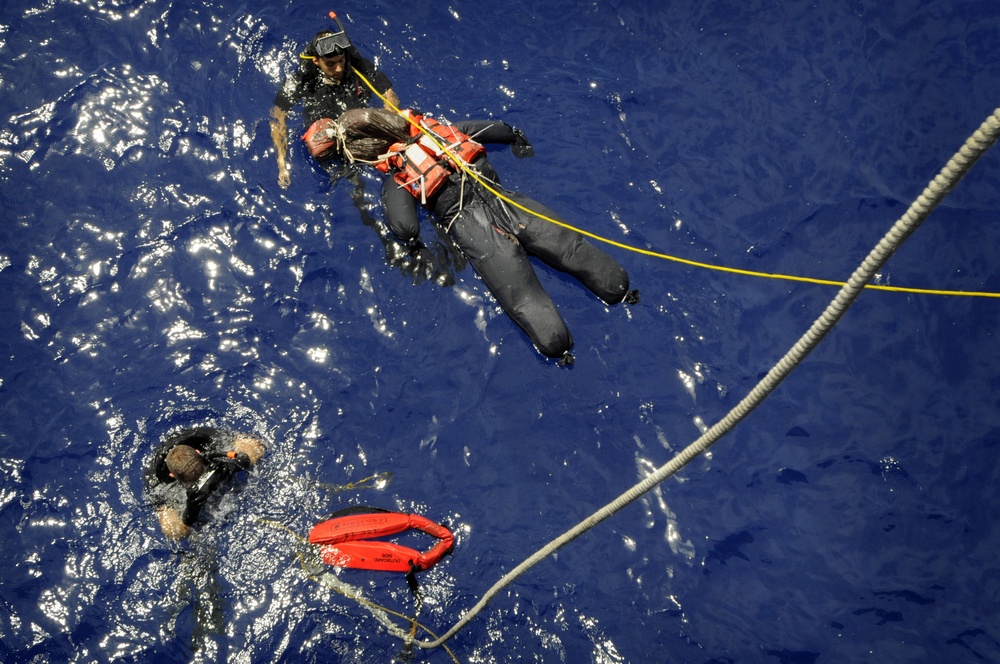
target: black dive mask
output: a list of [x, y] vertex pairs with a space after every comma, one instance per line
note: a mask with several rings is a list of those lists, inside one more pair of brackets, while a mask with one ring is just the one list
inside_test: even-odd
[[314, 44], [314, 48], [315, 54], [319, 57], [330, 57], [339, 55], [344, 53], [350, 49], [352, 45], [340, 20], [335, 13], [331, 12], [330, 16], [336, 23], [340, 31], [333, 34], [325, 35], [317, 39]]
[[331, 57], [343, 54], [350, 48], [351, 44], [345, 33], [342, 32], [334, 35], [327, 35], [318, 39], [315, 44], [315, 50], [318, 57]]

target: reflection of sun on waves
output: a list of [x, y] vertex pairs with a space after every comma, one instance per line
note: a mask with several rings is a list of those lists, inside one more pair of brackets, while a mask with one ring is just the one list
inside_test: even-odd
[[[667, 503], [665, 493], [662, 486], [657, 486], [641, 499], [644, 509], [644, 525], [648, 528], [655, 527], [657, 520], [655, 512], [659, 512], [666, 520], [664, 538], [675, 555], [680, 556], [689, 564], [693, 563], [696, 553], [694, 545], [690, 540], [683, 539], [677, 517]], [[640, 481], [656, 471], [657, 463], [650, 459], [640, 455], [645, 446], [636, 434], [637, 452], [636, 456], [637, 476]], [[660, 445], [672, 454], [674, 450], [666, 438], [665, 432], [657, 425], [656, 438]], [[708, 469], [711, 457], [706, 455], [704, 471]], [[678, 482], [686, 481], [682, 475], [674, 476]], [[635, 546], [633, 541], [629, 546]]]
[[[78, 352], [96, 353], [108, 328], [120, 325], [141, 329], [136, 320], [141, 311], [128, 296], [129, 286], [137, 282], [148, 290], [152, 306], [161, 313], [182, 308], [193, 311], [183, 286], [158, 268], [175, 268], [179, 240], [187, 240], [186, 250], [193, 256], [215, 254], [203, 262], [208, 291], [215, 289], [219, 271], [237, 271], [246, 281], [255, 278], [255, 257], [240, 256], [229, 250], [232, 218], [222, 219], [202, 237], [183, 238], [185, 226], [197, 225], [216, 214], [219, 206], [232, 198], [233, 182], [244, 179], [239, 168], [225, 169], [233, 157], [246, 152], [251, 139], [245, 125], [239, 120], [211, 125], [207, 118], [189, 118], [185, 105], [172, 94], [170, 85], [158, 76], [138, 73], [132, 65], [124, 64], [89, 75], [55, 100], [14, 118], [0, 137], [0, 159], [15, 155], [32, 168], [44, 165], [46, 178], [36, 191], [26, 193], [18, 218], [25, 224], [34, 219], [61, 221], [60, 227], [35, 228], [40, 240], [25, 269], [58, 306], [67, 302], [97, 310], [102, 299], [111, 316], [82, 330], [63, 325], [53, 352], [63, 358]], [[96, 160], [105, 171], [117, 170], [116, 187], [132, 193], [129, 200], [122, 199], [120, 190], [82, 189], [70, 180], [82, 164], [71, 157]], [[198, 169], [206, 176], [191, 187], [171, 183], [160, 170], [171, 165], [187, 170]], [[52, 310], [39, 310], [28, 324], [28, 334], [38, 339], [56, 316]], [[265, 228], [255, 240], [260, 247], [276, 247], [269, 266], [290, 250], [285, 242], [274, 242], [272, 229]], [[162, 326], [174, 337], [196, 327], [181, 318]], [[254, 206], [256, 197], [243, 192], [241, 207]], [[117, 221], [137, 218], [138, 228], [129, 223], [127, 233]], [[216, 308], [217, 313], [233, 309], [232, 299]], [[243, 344], [238, 350], [248, 357], [254, 353]], [[233, 328], [246, 322], [232, 315]], [[226, 343], [233, 347], [241, 345], [230, 336]], [[148, 156], [170, 160], [151, 162]]]
[[[123, 64], [85, 77], [57, 99], [11, 119], [11, 129], [4, 139], [23, 161], [36, 163], [45, 159], [50, 151], [55, 155], [81, 154], [96, 158], [106, 170], [113, 170], [126, 154], [136, 148], [168, 149], [182, 122], [161, 117], [165, 110], [175, 106], [168, 103], [169, 85], [158, 76], [138, 74], [131, 65]], [[162, 136], [152, 124], [159, 118], [163, 131]]]
[[[57, 143], [56, 150], [63, 153], [71, 151], [97, 158], [107, 170], [113, 170], [127, 155], [130, 160], [141, 159], [145, 150], [171, 157], [189, 157], [198, 161], [214, 164], [245, 154], [252, 140], [251, 131], [243, 119], [222, 117], [214, 120], [193, 115], [168, 82], [153, 74], [140, 74], [130, 65], [124, 64], [90, 76], [67, 93], [58, 101], [30, 114], [45, 120], [58, 120], [62, 111], [75, 118], [75, 125], [66, 132], [66, 140]], [[51, 132], [51, 121], [44, 125]]]
[[[77, 142], [76, 152], [97, 158], [107, 170], [112, 170], [125, 155], [135, 148], [148, 148], [156, 138], [150, 123], [166, 105], [162, 102], [169, 92], [169, 85], [157, 76], [136, 74], [130, 65], [124, 64], [117, 70], [108, 70], [92, 77], [80, 85], [69, 97], [76, 115], [76, 124], [67, 134]], [[165, 150], [170, 147], [160, 138], [158, 147]], [[137, 151], [132, 158], [138, 159], [142, 156]]]
[[251, 388], [257, 393], [293, 393], [296, 397], [309, 399], [308, 373], [302, 361], [323, 368], [323, 379], [343, 386], [347, 379], [340, 375], [336, 325], [326, 313], [311, 310], [292, 294], [298, 289], [299, 278], [289, 257], [296, 252], [253, 219], [234, 219], [225, 213], [193, 217], [183, 225], [128, 254], [121, 263], [129, 269], [128, 277], [119, 284], [123, 299], [133, 303], [128, 312], [128, 327], [144, 336], [164, 362], [189, 379], [213, 378], [215, 388], [228, 388], [242, 393]]

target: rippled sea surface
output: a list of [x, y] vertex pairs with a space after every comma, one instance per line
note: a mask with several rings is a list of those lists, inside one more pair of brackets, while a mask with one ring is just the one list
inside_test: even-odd
[[[979, 1], [721, 2], [297, 2], [29, 0], [0, 8], [0, 388], [0, 660], [7, 662], [389, 662], [887, 662], [1000, 661], [1000, 413], [1000, 299], [869, 291], [775, 394], [705, 456], [510, 585], [444, 649], [407, 651], [385, 621], [411, 627], [378, 604], [441, 634], [521, 560], [666, 462], [736, 404], [821, 312], [836, 288], [715, 272], [610, 247], [642, 293], [641, 305], [606, 309], [571, 278], [537, 267], [577, 340], [575, 367], [560, 368], [538, 355], [468, 267], [451, 260], [454, 286], [420, 280], [386, 258], [376, 176], [332, 184], [295, 143], [291, 188], [278, 188], [267, 118], [277, 86], [305, 42], [336, 8], [359, 48], [387, 71], [404, 103], [454, 119], [496, 117], [521, 127], [536, 147], [534, 159], [517, 160], [502, 148], [491, 157], [505, 181], [600, 237], [686, 259], [754, 271], [843, 280], [1000, 99], [1000, 4]], [[989, 153], [879, 274], [881, 284], [946, 290], [1000, 292], [1000, 154]], [[223, 498], [197, 536], [177, 547], [160, 535], [141, 477], [154, 447], [168, 432], [199, 424], [254, 432], [269, 444], [260, 468]], [[421, 606], [398, 576], [321, 568], [301, 538], [315, 522], [357, 503], [416, 513], [449, 523], [458, 537], [454, 555], [421, 576]], [[448, 265], [448, 247], [426, 223], [423, 236]]]

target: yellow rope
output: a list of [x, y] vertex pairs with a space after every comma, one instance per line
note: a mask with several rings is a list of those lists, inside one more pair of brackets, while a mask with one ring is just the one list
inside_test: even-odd
[[[440, 150], [449, 154], [462, 170], [473, 178], [488, 191], [506, 203], [541, 219], [600, 242], [628, 251], [693, 267], [753, 277], [815, 284], [829, 286], [843, 287], [846, 282], [740, 269], [690, 260], [621, 243], [578, 228], [530, 209], [512, 200], [491, 186], [446, 147], [439, 143], [433, 134], [405, 115], [401, 110], [375, 89], [372, 83], [357, 69], [353, 68], [354, 72], [375, 95], [389, 108], [406, 119], [432, 140]], [[962, 291], [900, 287], [874, 284], [865, 284], [866, 289], [915, 294], [956, 296], [965, 297], [1000, 298], [1000, 292]]]

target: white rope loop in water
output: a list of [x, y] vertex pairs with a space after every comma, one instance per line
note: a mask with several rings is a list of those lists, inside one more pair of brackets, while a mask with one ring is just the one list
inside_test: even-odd
[[489, 589], [475, 606], [441, 637], [433, 641], [414, 641], [422, 648], [428, 649], [440, 646], [464, 627], [503, 589], [536, 564], [617, 512], [678, 471], [729, 432], [765, 399], [818, 344], [830, 331], [864, 289], [865, 285], [901, 245], [919, 226], [975, 163], [1000, 137], [1000, 108], [997, 108], [949, 161], [874, 248], [823, 312], [806, 332], [739, 404], [695, 441], [646, 478], [540, 549], [504, 576]]

